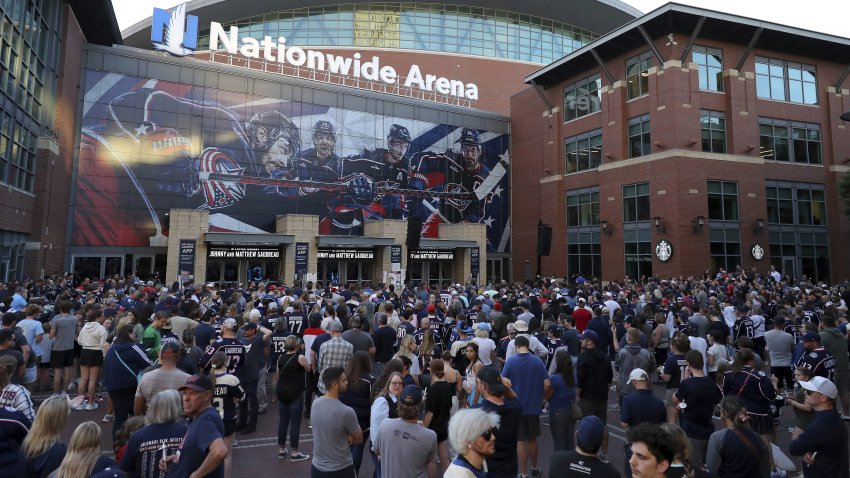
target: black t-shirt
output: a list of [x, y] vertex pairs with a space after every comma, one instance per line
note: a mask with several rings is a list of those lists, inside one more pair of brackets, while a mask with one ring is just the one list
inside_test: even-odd
[[663, 374], [672, 376], [666, 385], [666, 389], [674, 389], [679, 387], [682, 375], [684, 375], [687, 368], [687, 362], [684, 355], [670, 354], [663, 366]]
[[241, 340], [245, 347], [245, 359], [244, 366], [237, 371], [237, 376], [243, 384], [259, 379], [259, 369], [263, 364], [265, 344], [262, 334], [258, 332], [251, 340], [245, 337]]
[[217, 337], [217, 333], [215, 328], [207, 323], [200, 322], [194, 331], [195, 345], [201, 348], [202, 350], [207, 348]]
[[487, 458], [488, 472], [488, 478], [516, 478], [518, 471], [518, 460], [516, 450], [519, 422], [522, 412], [522, 407], [518, 400], [505, 398], [503, 405], [498, 405], [484, 399], [481, 408], [488, 412], [494, 412], [500, 416], [500, 424], [495, 433], [495, 453]]
[[550, 478], [620, 478], [620, 474], [615, 467], [608, 463], [602, 462], [597, 456], [588, 456], [579, 454], [575, 449], [570, 451], [558, 451], [552, 454], [549, 474]]
[[375, 361], [384, 363], [392, 359], [394, 352], [394, 346], [396, 339], [396, 331], [391, 327], [387, 326], [376, 329], [373, 336], [373, 340], [375, 347]]
[[159, 476], [159, 463], [164, 451], [169, 455], [174, 454], [180, 447], [187, 429], [186, 425], [182, 423], [170, 423], [166, 424], [155, 424], [149, 425], [139, 430], [132, 435], [119, 465], [120, 469], [131, 474], [131, 476]]
[[285, 345], [285, 341], [289, 334], [286, 330], [282, 332], [274, 332], [270, 338], [270, 352], [268, 366], [269, 364], [269, 369], [273, 371], [276, 367], [277, 361], [280, 356], [286, 352]]
[[287, 315], [286, 319], [288, 323], [290, 333], [298, 335], [299, 337], [303, 337], [303, 333], [305, 329], [309, 326], [309, 322], [306, 319], [304, 315], [301, 311], [295, 311]]
[[452, 385], [444, 381], [439, 381], [431, 384], [427, 389], [426, 412], [433, 412], [433, 417], [428, 428], [436, 432], [439, 441], [447, 439], [448, 426], [452, 404]]
[[676, 395], [678, 399], [686, 404], [686, 408], [682, 411], [681, 426], [688, 437], [706, 441], [715, 430], [712, 416], [715, 405], [719, 403], [723, 396], [715, 381], [709, 377], [692, 377], [680, 382]]

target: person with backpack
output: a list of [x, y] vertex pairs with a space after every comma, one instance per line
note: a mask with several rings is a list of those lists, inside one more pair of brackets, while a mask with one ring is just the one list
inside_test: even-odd
[[136, 341], [136, 336], [133, 324], [126, 324], [119, 329], [112, 345], [107, 352], [104, 359], [104, 371], [103, 382], [112, 402], [114, 418], [113, 425], [113, 438], [132, 412], [134, 405], [134, 398], [142, 371], [152, 364], [145, 351]]

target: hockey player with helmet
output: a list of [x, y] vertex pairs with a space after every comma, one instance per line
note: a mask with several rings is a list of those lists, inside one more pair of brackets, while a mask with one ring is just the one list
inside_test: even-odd
[[473, 129], [464, 128], [456, 143], [460, 143], [461, 148], [460, 152], [450, 149], [442, 154], [430, 152], [418, 153], [412, 160], [410, 188], [451, 193], [458, 193], [460, 197], [450, 197], [442, 199], [425, 199], [418, 203], [415, 211], [424, 219], [423, 236], [436, 238], [439, 224], [444, 222], [453, 223], [463, 222], [472, 223], [481, 223], [485, 217], [485, 205], [491, 198], [487, 197], [480, 201], [475, 197], [475, 192], [485, 180], [491, 171], [481, 161], [481, 142], [479, 132]]
[[[364, 221], [370, 219], [407, 219], [408, 209], [404, 195], [387, 193], [386, 189], [407, 189], [409, 177], [408, 161], [405, 157], [411, 141], [409, 130], [403, 126], [394, 123], [389, 130], [387, 140], [387, 148], [367, 149], [356, 155], [340, 159], [340, 181], [347, 184], [349, 189], [343, 194], [331, 200], [329, 205], [330, 213], [320, 224], [320, 234], [358, 235], [362, 234]], [[385, 190], [378, 194], [378, 188]]]
[[[339, 179], [339, 157], [334, 151], [337, 140], [334, 125], [326, 120], [318, 120], [313, 127], [313, 147], [301, 152], [296, 164], [297, 174], [297, 179], [305, 181], [314, 181], [326, 183], [337, 183]], [[320, 188], [300, 187], [297, 196], [301, 197], [299, 210], [303, 213], [324, 216], [328, 215], [328, 203], [339, 193]]]

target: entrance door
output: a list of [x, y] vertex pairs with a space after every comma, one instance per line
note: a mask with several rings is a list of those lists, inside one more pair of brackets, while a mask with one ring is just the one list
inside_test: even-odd
[[339, 261], [333, 260], [325, 261], [319, 263], [319, 281], [321, 281], [323, 287], [332, 284], [339, 284], [340, 272]]
[[225, 285], [234, 285], [238, 283], [239, 277], [239, 261], [224, 261], [223, 281]]
[[782, 257], [782, 273], [787, 275], [793, 279], [796, 279], [797, 276], [796, 271], [796, 257]]
[[153, 273], [153, 269], [154, 261], [152, 255], [136, 255], [134, 259], [134, 271], [136, 272], [139, 279], [147, 281], [151, 277]]
[[248, 263], [247, 276], [247, 282], [253, 282], [257, 283], [265, 280], [265, 265], [263, 261], [251, 261]]

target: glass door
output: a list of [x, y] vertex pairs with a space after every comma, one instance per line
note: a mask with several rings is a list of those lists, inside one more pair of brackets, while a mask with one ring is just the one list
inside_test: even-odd
[[137, 255], [134, 259], [134, 270], [137, 274], [137, 277], [142, 280], [146, 281], [150, 279], [153, 273], [153, 263], [154, 263], [152, 255]]
[[795, 279], [797, 278], [796, 269], [796, 257], [782, 257], [782, 273], [787, 274], [790, 278]]

